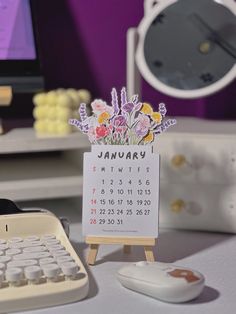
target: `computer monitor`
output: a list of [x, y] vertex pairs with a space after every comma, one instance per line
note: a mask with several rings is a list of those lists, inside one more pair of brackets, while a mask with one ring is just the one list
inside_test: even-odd
[[34, 0], [0, 0], [0, 82], [0, 86], [11, 86], [14, 93], [23, 92], [34, 92], [43, 88], [44, 84], [41, 69], [37, 40], [37, 27], [34, 12]]

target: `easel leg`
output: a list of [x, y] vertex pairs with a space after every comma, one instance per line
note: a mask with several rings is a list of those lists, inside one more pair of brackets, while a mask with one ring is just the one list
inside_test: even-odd
[[89, 251], [87, 259], [87, 263], [90, 265], [94, 265], [96, 260], [97, 255], [99, 246], [98, 244], [90, 244], [89, 249]]
[[130, 254], [131, 250], [131, 246], [129, 245], [124, 245], [123, 250], [124, 254]]
[[154, 262], [155, 260], [152, 248], [152, 246], [144, 246], [145, 256], [146, 256], [146, 260], [150, 262]]

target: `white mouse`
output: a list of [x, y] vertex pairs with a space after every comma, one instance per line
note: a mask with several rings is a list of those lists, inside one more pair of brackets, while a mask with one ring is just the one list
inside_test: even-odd
[[194, 270], [188, 268], [182, 267], [167, 263], [141, 261], [140, 262], [134, 263], [124, 267], [119, 270], [117, 276], [122, 285], [127, 288], [135, 291], [155, 298], [167, 302], [176, 303], [187, 302], [199, 296], [204, 287], [204, 276], [200, 273]]

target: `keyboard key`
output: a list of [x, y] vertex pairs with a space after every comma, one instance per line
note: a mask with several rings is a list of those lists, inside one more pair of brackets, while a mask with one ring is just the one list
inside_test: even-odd
[[49, 251], [51, 252], [60, 250], [64, 250], [64, 246], [60, 244], [56, 244], [58, 245], [52, 245], [48, 247]]
[[18, 243], [23, 241], [24, 240], [20, 237], [14, 237], [10, 239], [7, 241], [10, 243]]
[[19, 286], [22, 278], [23, 278], [23, 272], [21, 268], [10, 268], [8, 269], [7, 269], [5, 273], [6, 279], [10, 284], [15, 286]]
[[55, 263], [56, 261], [54, 258], [50, 257], [48, 258], [44, 258], [39, 260], [39, 264], [42, 266], [48, 264]]
[[0, 239], [0, 245], [5, 244], [6, 244], [6, 240], [4, 239]]
[[21, 261], [12, 261], [7, 264], [7, 268], [12, 268], [12, 267], [16, 268], [14, 267], [24, 268], [30, 266], [34, 266], [38, 264], [37, 260], [23, 260]]
[[59, 276], [61, 270], [60, 269], [58, 265], [54, 264], [47, 264], [42, 267], [43, 269], [44, 274], [49, 280], [53, 281], [57, 281], [58, 277], [58, 274]]
[[46, 246], [51, 247], [49, 246], [60, 244], [60, 241], [56, 239], [52, 239], [52, 241], [50, 238], [49, 240], [45, 240], [44, 242]]
[[47, 252], [36, 252], [34, 253], [24, 253], [13, 256], [13, 260], [19, 260], [34, 259], [38, 259], [36, 260], [44, 258], [51, 257], [51, 254]]
[[65, 262], [60, 265], [63, 272], [65, 276], [69, 279], [75, 279], [79, 269], [76, 263], [74, 262]]
[[0, 256], [4, 255], [4, 252], [2, 251], [0, 251]]
[[9, 248], [12, 249], [20, 249], [25, 247], [25, 243], [24, 242], [21, 242], [17, 243], [9, 243]]
[[7, 244], [1, 244], [0, 246], [0, 250], [3, 251], [7, 250], [9, 248]]
[[29, 253], [32, 254], [36, 254], [36, 258], [39, 259], [50, 257], [52, 257], [52, 255], [48, 252], [39, 252], [35, 253]]
[[57, 258], [57, 262], [60, 266], [62, 263], [69, 262], [73, 262], [74, 261], [72, 257], [70, 256], [61, 256]]
[[41, 241], [25, 241], [25, 247], [31, 247], [38, 246], [42, 246], [45, 244]]
[[26, 279], [28, 279], [30, 283], [35, 283], [35, 284], [39, 282], [40, 278], [42, 275], [42, 269], [38, 266], [29, 266], [25, 268], [24, 271]]
[[21, 250], [19, 249], [10, 249], [6, 250], [6, 255], [9, 256], [13, 256], [21, 253]]
[[55, 258], [62, 256], [66, 256], [70, 254], [65, 250], [59, 250], [57, 251], [51, 252]]
[[0, 263], [6, 263], [10, 261], [11, 261], [11, 257], [9, 256], [0, 256]]
[[14, 243], [10, 243], [9, 246], [11, 248], [22, 248], [31, 247], [44, 245], [43, 242], [39, 241], [31, 241], [33, 242], [27, 241], [23, 241], [25, 242]]
[[48, 249], [44, 246], [36, 246], [34, 247], [28, 247], [23, 249], [23, 252], [26, 253], [41, 252], [45, 251]]
[[38, 241], [41, 239], [37, 236], [33, 235], [34, 236], [29, 236], [25, 238], [25, 241], [33, 242], [34, 241]]

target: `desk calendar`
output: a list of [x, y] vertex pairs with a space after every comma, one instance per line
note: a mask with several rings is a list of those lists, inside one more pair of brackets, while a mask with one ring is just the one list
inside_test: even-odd
[[156, 238], [158, 235], [158, 215], [159, 193], [159, 155], [153, 154], [150, 146], [123, 146], [115, 145], [111, 146], [101, 145], [93, 145], [91, 153], [84, 153], [84, 179], [83, 202], [83, 234], [86, 236], [126, 236], [149, 237]]
[[164, 132], [176, 123], [175, 119], [164, 120], [167, 111], [164, 103], [160, 103], [156, 112], [149, 103], [143, 103], [138, 100], [138, 95], [133, 95], [129, 99], [125, 88], [122, 88], [119, 99], [117, 91], [114, 87], [111, 92], [111, 106], [99, 98], [91, 102], [92, 115], [88, 117], [85, 104], [81, 104], [79, 110], [80, 120], [72, 119], [68, 122], [77, 128], [83, 133], [87, 135], [92, 144], [92, 152], [84, 154], [83, 211], [83, 233], [86, 243], [90, 244], [90, 249], [88, 257], [88, 264], [94, 264], [99, 244], [124, 244], [124, 252], [129, 252], [130, 245], [143, 245], [147, 261], [154, 261], [152, 249], [158, 236], [159, 182], [159, 155], [153, 154], [152, 148], [149, 144], [153, 142], [156, 136]]

